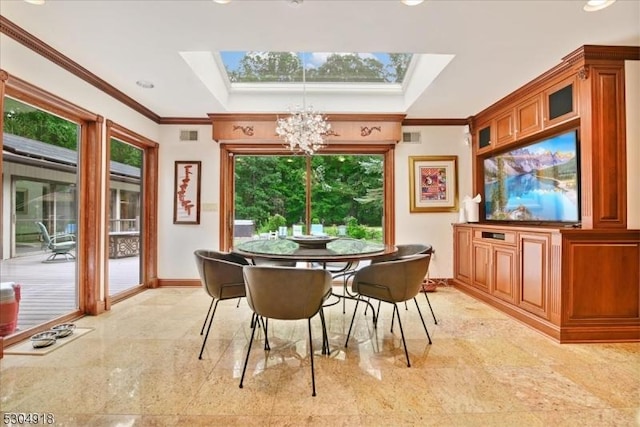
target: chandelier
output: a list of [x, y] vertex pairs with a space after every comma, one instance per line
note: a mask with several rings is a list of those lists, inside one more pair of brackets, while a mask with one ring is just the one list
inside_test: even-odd
[[278, 118], [276, 124], [276, 132], [278, 136], [282, 138], [290, 150], [296, 152], [301, 152], [310, 156], [324, 146], [324, 137], [330, 131], [331, 126], [323, 115], [313, 110], [312, 106], [306, 107], [306, 77], [304, 59], [303, 54], [302, 72], [303, 102], [302, 106], [290, 111], [290, 115], [285, 118]]

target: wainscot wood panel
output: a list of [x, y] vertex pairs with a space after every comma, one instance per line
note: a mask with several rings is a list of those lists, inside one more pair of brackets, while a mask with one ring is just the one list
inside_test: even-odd
[[[586, 230], [566, 228], [478, 224], [453, 224], [457, 245], [471, 247], [472, 277], [460, 276], [460, 268], [456, 269], [452, 284], [462, 291], [482, 300], [560, 342], [597, 342], [640, 341], [640, 230]], [[469, 262], [457, 257], [468, 257], [466, 250], [456, 249], [454, 265], [463, 265]], [[515, 235], [517, 244], [504, 243], [501, 237]], [[470, 243], [462, 236], [473, 235]], [[515, 289], [513, 298], [509, 297], [510, 289]], [[518, 274], [511, 276], [512, 269]], [[496, 240], [490, 236], [500, 236]]]

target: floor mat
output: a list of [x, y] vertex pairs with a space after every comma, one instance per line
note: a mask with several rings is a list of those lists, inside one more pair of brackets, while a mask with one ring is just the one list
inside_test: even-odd
[[53, 345], [42, 348], [34, 348], [28, 339], [10, 347], [4, 349], [4, 355], [45, 355], [77, 339], [94, 330], [93, 328], [76, 328], [72, 334], [66, 337], [57, 339], [57, 340]]

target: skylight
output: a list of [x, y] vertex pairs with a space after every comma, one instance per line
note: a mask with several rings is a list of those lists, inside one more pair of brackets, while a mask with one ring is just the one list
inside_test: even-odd
[[413, 55], [408, 53], [358, 53], [316, 52], [310, 53], [288, 52], [222, 51], [220, 56], [230, 83], [291, 83], [302, 82], [302, 65], [304, 64], [306, 82], [331, 83], [365, 84], [370, 83], [399, 85], [403, 82]]

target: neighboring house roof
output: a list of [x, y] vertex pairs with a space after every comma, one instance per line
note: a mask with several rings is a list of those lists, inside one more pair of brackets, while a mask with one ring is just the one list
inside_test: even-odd
[[[3, 155], [8, 152], [14, 154], [9, 160], [21, 163], [41, 164], [45, 162], [66, 166], [76, 167], [78, 159], [78, 153], [74, 150], [11, 134], [3, 133]], [[140, 169], [135, 167], [117, 162], [110, 161], [110, 171], [112, 175], [140, 179]]]

